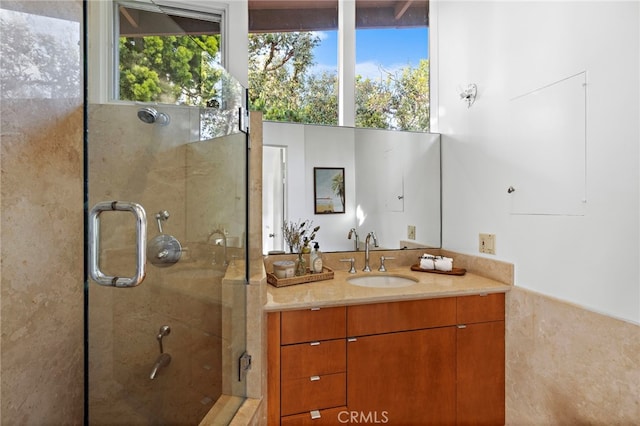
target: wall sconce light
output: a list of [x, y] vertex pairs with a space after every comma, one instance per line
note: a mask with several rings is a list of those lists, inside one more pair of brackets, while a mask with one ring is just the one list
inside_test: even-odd
[[461, 91], [460, 96], [460, 100], [465, 100], [467, 103], [467, 107], [470, 108], [471, 106], [475, 101], [477, 93], [477, 88], [476, 84], [471, 83], [473, 84], [469, 84], [467, 88]]

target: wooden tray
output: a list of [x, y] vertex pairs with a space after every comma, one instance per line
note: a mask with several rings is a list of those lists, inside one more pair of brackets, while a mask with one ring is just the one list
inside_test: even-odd
[[307, 274], [300, 276], [296, 276], [288, 278], [280, 278], [276, 277], [273, 273], [267, 273], [267, 279], [268, 283], [276, 287], [281, 287], [294, 285], [325, 280], [334, 279], [334, 271], [326, 266], [323, 266], [323, 272], [319, 273], [310, 273], [310, 269], [307, 267]]
[[420, 268], [419, 264], [416, 264], [411, 266], [411, 270], [416, 271], [432, 273], [450, 275], [455, 275], [460, 276], [465, 275], [466, 271], [466, 269], [462, 268], [455, 268], [455, 267], [450, 271], [445, 271], [424, 269]]

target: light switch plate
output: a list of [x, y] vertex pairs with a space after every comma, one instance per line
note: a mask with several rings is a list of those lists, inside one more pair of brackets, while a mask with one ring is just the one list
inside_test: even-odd
[[415, 240], [416, 238], [416, 226], [412, 225], [408, 225], [407, 232], [407, 238], [410, 240]]
[[495, 234], [479, 233], [479, 252], [487, 254], [495, 254]]

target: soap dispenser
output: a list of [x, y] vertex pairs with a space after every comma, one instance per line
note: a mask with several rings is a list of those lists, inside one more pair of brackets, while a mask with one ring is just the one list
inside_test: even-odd
[[318, 242], [315, 242], [313, 249], [310, 256], [310, 267], [313, 273], [321, 273], [323, 270], [323, 262]]

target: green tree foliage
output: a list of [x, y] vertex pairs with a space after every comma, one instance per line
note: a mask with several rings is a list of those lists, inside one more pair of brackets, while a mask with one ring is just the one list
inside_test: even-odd
[[391, 102], [392, 94], [387, 80], [383, 82], [377, 82], [368, 78], [364, 79], [360, 76], [356, 76], [355, 102], [356, 104], [356, 127], [373, 128], [388, 128], [387, 118], [391, 112], [392, 105]]
[[423, 131], [429, 129], [430, 119], [429, 86], [429, 60], [421, 60], [417, 68], [407, 67], [403, 68], [399, 74], [391, 78], [392, 82], [393, 92], [392, 102], [394, 106], [394, 115], [398, 129], [414, 131]]
[[165, 36], [121, 37], [119, 43], [120, 99], [136, 101], [174, 103], [193, 105], [204, 105], [216, 96], [216, 84], [220, 78], [220, 72], [216, 65], [216, 60], [219, 48], [219, 35], [201, 35], [199, 36]]
[[320, 42], [320, 37], [309, 32], [282, 33], [250, 34], [249, 39], [249, 97], [252, 108], [263, 112], [265, 119], [269, 120], [299, 122], [306, 122], [302, 105], [306, 93], [308, 80], [310, 76], [310, 68], [313, 64], [313, 50]]
[[374, 81], [357, 76], [356, 83], [356, 127], [382, 128], [411, 131], [428, 131], [430, 122], [429, 85], [429, 60], [421, 60], [417, 67], [406, 66], [394, 73], [382, 70], [387, 76], [379, 81]]
[[[338, 83], [336, 75], [328, 73], [316, 74], [312, 73], [313, 59], [313, 50], [320, 42], [318, 37], [309, 32], [252, 34], [249, 39], [249, 100], [252, 109], [262, 111], [266, 120], [335, 125], [338, 121]], [[356, 127], [421, 131], [429, 130], [429, 60], [422, 60], [416, 68], [408, 66], [394, 73], [382, 70], [386, 77], [378, 80], [356, 76], [355, 98], [356, 102]]]
[[326, 125], [338, 125], [338, 84], [336, 75], [325, 72], [319, 75], [313, 75], [308, 78], [305, 93], [302, 99], [301, 109], [301, 113], [305, 123], [321, 124]]

